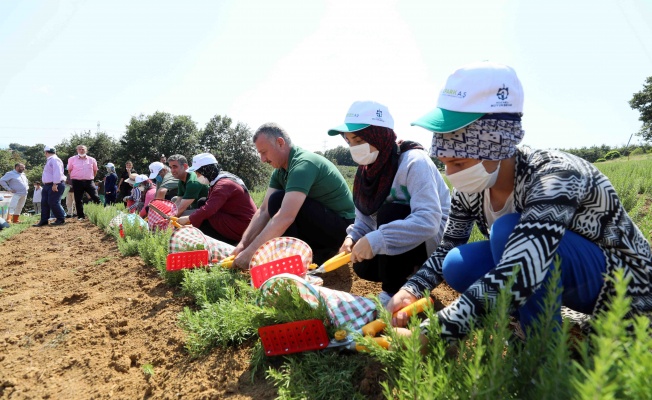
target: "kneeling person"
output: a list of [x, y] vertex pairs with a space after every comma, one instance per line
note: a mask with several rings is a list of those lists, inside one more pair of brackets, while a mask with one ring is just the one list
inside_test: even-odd
[[220, 166], [214, 156], [208, 153], [203, 153], [193, 157], [192, 165], [187, 171], [196, 173], [199, 182], [210, 185], [210, 189], [205, 204], [190, 215], [179, 218], [178, 222], [183, 225], [191, 224], [199, 229], [208, 236], [233, 245], [237, 245], [245, 231], [256, 211], [256, 207], [243, 181], [237, 176], [221, 170]]

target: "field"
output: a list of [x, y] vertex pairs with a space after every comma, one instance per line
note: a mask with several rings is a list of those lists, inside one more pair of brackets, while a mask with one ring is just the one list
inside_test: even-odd
[[[570, 398], [644, 398], [649, 395], [648, 383], [652, 377], [649, 328], [640, 324], [634, 342], [624, 335], [626, 302], [618, 301], [615, 308], [596, 328], [597, 336], [581, 339], [594, 347], [571, 350], [568, 330], [531, 341], [526, 347], [512, 338], [506, 315], [493, 315], [492, 329], [478, 330], [453, 353], [439, 342], [429, 348], [429, 356], [423, 359], [416, 343], [408, 341], [391, 352], [373, 350], [371, 354], [310, 353], [261, 363], [256, 336], [245, 320], [247, 305], [239, 302], [252, 294], [239, 284], [247, 281], [237, 274], [198, 271], [182, 276], [170, 276], [160, 270], [165, 238], [143, 236], [137, 241], [120, 239], [104, 230], [108, 217], [103, 210], [90, 211], [90, 221], [73, 221], [63, 227], [29, 228], [5, 240], [0, 234], [0, 314], [0, 398], [102, 399], [107, 398], [197, 399], [348, 398]], [[652, 232], [652, 216], [650, 212], [652, 158], [598, 164], [615, 185], [633, 218], [649, 239]], [[378, 285], [359, 280], [350, 269], [344, 268], [325, 276], [325, 286], [371, 296], [379, 291]], [[454, 299], [455, 293], [444, 286], [435, 291], [438, 309]], [[237, 291], [209, 292], [228, 280]], [[219, 312], [212, 318], [203, 318], [207, 312]], [[492, 340], [504, 337], [509, 341]]]

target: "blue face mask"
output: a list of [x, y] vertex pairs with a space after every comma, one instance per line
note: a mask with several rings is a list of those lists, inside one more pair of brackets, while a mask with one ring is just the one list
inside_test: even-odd
[[163, 178], [162, 176], [158, 175], [157, 175], [155, 179], [157, 183], [158, 183], [162, 182]]

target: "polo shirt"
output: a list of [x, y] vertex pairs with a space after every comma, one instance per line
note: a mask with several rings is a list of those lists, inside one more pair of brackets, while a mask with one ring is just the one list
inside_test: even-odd
[[320, 203], [345, 219], [355, 219], [355, 209], [351, 193], [345, 180], [335, 165], [324, 157], [293, 145], [290, 151], [287, 170], [280, 168], [274, 170], [270, 179], [269, 187], [278, 190], [283, 190], [287, 193], [295, 191], [303, 193], [308, 197]]

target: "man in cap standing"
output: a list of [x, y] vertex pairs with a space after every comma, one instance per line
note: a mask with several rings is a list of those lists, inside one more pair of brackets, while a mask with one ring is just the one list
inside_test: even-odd
[[32, 226], [39, 227], [47, 225], [51, 210], [57, 220], [51, 225], [63, 225], [65, 222], [65, 213], [61, 204], [61, 195], [65, 188], [65, 183], [64, 166], [62, 161], [56, 154], [56, 149], [45, 145], [44, 152], [46, 160], [42, 175], [43, 189], [41, 207], [41, 217], [39, 222]]
[[27, 192], [29, 187], [27, 178], [24, 172], [25, 170], [25, 165], [21, 163], [15, 163], [15, 169], [6, 173], [0, 180], [0, 185], [13, 194], [9, 207], [9, 214], [12, 215], [12, 223], [19, 223], [19, 217], [27, 197]]
[[94, 158], [87, 155], [87, 147], [84, 145], [77, 145], [77, 155], [69, 157], [67, 167], [72, 183], [72, 188], [74, 195], [77, 217], [80, 221], [86, 217], [83, 210], [83, 201], [84, 192], [88, 194], [94, 203], [99, 204], [100, 200], [95, 187], [93, 183], [98, 170], [97, 162]]

